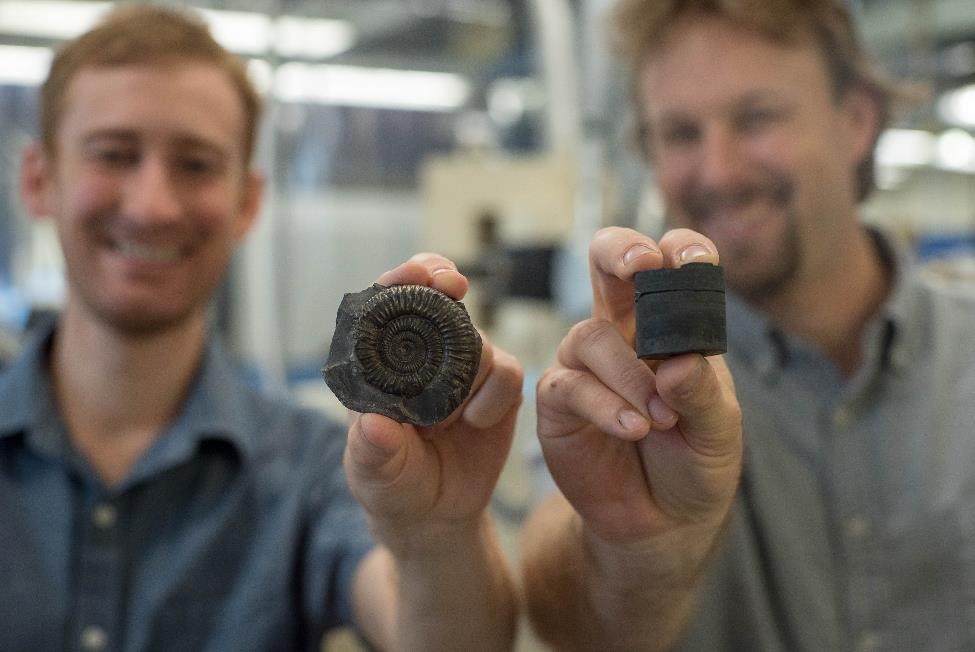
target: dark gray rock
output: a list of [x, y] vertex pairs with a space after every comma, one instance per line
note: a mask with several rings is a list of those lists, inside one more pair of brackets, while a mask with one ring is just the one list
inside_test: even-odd
[[726, 352], [726, 319], [723, 269], [719, 266], [703, 263], [690, 263], [676, 269], [647, 270], [634, 275], [636, 310], [636, 350], [639, 358], [662, 359], [689, 352], [713, 355]]
[[345, 407], [355, 411], [382, 414], [403, 423], [428, 426], [443, 420], [467, 398], [478, 369], [482, 342], [463, 304], [434, 289], [419, 285], [387, 286], [375, 284], [360, 292], [345, 294], [338, 311], [335, 331], [322, 374], [328, 386]]

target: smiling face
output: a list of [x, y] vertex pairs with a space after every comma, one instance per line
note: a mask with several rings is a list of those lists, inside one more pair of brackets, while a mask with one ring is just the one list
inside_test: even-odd
[[210, 298], [224, 274], [233, 251], [254, 220], [260, 197], [260, 181], [246, 170], [244, 114], [239, 96], [225, 74], [212, 64], [185, 62], [161, 66], [120, 66], [82, 69], [70, 83], [53, 153], [36, 150], [26, 163], [25, 194], [33, 213], [50, 215], [56, 221], [66, 264], [70, 290], [65, 310], [79, 310], [124, 331], [141, 332], [166, 328], [191, 317], [204, 318]]
[[762, 300], [787, 291], [796, 282], [817, 277], [832, 263], [856, 224], [855, 166], [869, 151], [874, 124], [868, 120], [867, 99], [854, 89], [837, 99], [823, 58], [811, 39], [794, 46], [779, 45], [719, 17], [691, 14], [683, 17], [654, 49], [641, 69], [638, 85], [649, 151], [672, 226], [686, 226], [707, 234], [719, 249], [729, 288], [749, 299]]

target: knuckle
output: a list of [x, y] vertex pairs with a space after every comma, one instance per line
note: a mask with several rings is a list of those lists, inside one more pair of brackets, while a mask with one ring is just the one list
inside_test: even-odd
[[539, 439], [543, 441], [550, 437], [562, 434], [576, 421], [578, 411], [580, 407], [574, 397], [578, 393], [584, 373], [563, 367], [553, 367], [545, 372], [539, 379], [536, 386], [537, 398], [535, 405], [536, 417], [536, 429]]
[[677, 400], [690, 407], [696, 407], [700, 404], [709, 402], [712, 398], [712, 392], [708, 391], [708, 378], [705, 372], [706, 363], [701, 357], [691, 371], [685, 374], [675, 382], [671, 389], [672, 396]]
[[427, 265], [433, 265], [441, 267], [447, 267], [456, 270], [457, 268], [454, 262], [442, 255], [434, 252], [421, 252], [414, 255], [410, 260]]
[[655, 388], [655, 384], [653, 375], [649, 368], [642, 362], [634, 357], [634, 359], [620, 366], [616, 373], [618, 374], [618, 382], [621, 387], [639, 389], [642, 395], [645, 395], [645, 402], [649, 400], [650, 396]]
[[602, 319], [589, 319], [578, 323], [570, 329], [567, 339], [577, 348], [581, 350], [585, 350], [599, 347], [601, 343], [605, 341], [616, 333], [615, 329], [609, 321]]
[[536, 393], [540, 398], [549, 394], [557, 390], [560, 383], [560, 378], [562, 367], [552, 367], [547, 369], [540, 375], [535, 387]]
[[613, 237], [618, 227], [608, 226], [610, 227], [603, 227], [596, 232], [591, 241], [591, 249], [597, 249]]
[[536, 392], [539, 398], [543, 400], [556, 396], [562, 397], [569, 396], [574, 392], [580, 381], [582, 374], [564, 367], [558, 366], [549, 369], [541, 375], [536, 385]]
[[628, 231], [626, 228], [618, 226], [607, 226], [598, 230], [593, 238], [593, 243], [603, 244], [614, 240]]
[[505, 360], [499, 363], [496, 361], [495, 368], [495, 372], [506, 387], [511, 387], [513, 391], [520, 392], [524, 383], [524, 371], [520, 364], [513, 360], [509, 361]]

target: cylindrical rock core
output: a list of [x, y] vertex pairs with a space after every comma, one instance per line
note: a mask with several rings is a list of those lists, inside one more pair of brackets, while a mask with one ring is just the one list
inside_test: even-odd
[[706, 263], [688, 263], [677, 269], [647, 270], [634, 275], [636, 311], [636, 350], [639, 358], [663, 359], [684, 353], [695, 352], [707, 355], [723, 354], [727, 349], [725, 315], [724, 279], [722, 267]]

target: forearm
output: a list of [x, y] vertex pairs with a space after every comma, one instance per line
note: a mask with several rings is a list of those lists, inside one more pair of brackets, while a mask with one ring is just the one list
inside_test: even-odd
[[372, 561], [382, 579], [368, 590], [375, 591], [377, 586], [388, 587], [389, 594], [382, 599], [391, 605], [389, 621], [380, 624], [379, 636], [369, 636], [381, 649], [402, 650], [510, 650], [513, 644], [517, 614], [516, 598], [507, 562], [499, 547], [489, 518], [485, 515], [480, 526], [469, 532], [446, 536], [430, 548], [397, 550], [395, 554], [388, 548], [380, 548]]
[[522, 549], [524, 589], [529, 616], [539, 636], [558, 650], [667, 650], [677, 641], [691, 614], [696, 589], [718, 533], [713, 527], [697, 538], [692, 532], [665, 535], [657, 540], [630, 546], [611, 546], [586, 533], [577, 514], [563, 498], [558, 497], [536, 512], [524, 528]]

